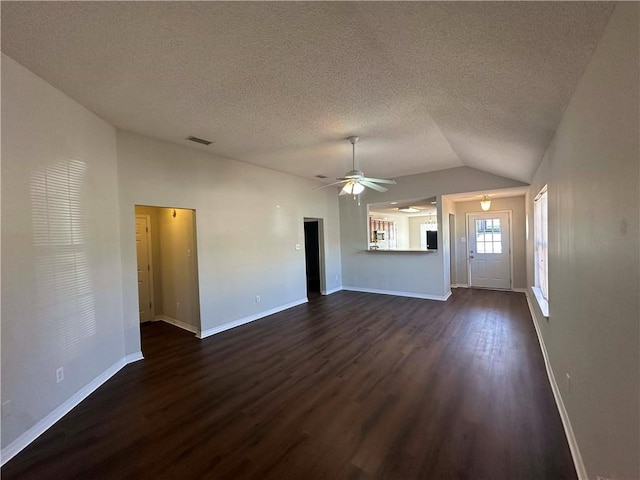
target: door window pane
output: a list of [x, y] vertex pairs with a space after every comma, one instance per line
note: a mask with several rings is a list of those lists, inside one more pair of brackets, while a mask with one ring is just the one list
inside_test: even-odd
[[476, 247], [477, 253], [489, 253], [502, 254], [501, 224], [499, 217], [492, 219], [476, 219]]

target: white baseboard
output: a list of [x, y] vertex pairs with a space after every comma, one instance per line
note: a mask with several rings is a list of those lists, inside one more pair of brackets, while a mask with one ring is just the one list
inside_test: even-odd
[[330, 290], [321, 292], [322, 295], [330, 295], [337, 292], [342, 290], [342, 286], [335, 288]]
[[455, 287], [452, 285], [453, 288], [469, 288], [469, 285], [467, 284], [456, 284]]
[[133, 358], [138, 356], [142, 357], [141, 353], [135, 353], [119, 360], [97, 377], [46, 416], [0, 451], [0, 465], [3, 465], [11, 459], [41, 435], [86, 398], [130, 362], [129, 357], [134, 361]]
[[575, 435], [561, 395], [560, 390], [555, 378], [548, 356], [545, 344], [541, 332], [533, 304], [532, 304], [528, 290], [524, 289], [527, 302], [543, 356], [548, 377], [565, 432], [572, 456], [577, 475], [580, 480], [588, 480], [588, 477]]
[[173, 318], [165, 315], [160, 315], [155, 317], [155, 321], [162, 321], [173, 325], [190, 332], [198, 335], [199, 331], [197, 327], [191, 325]]
[[524, 293], [527, 294], [527, 289], [525, 288], [512, 288], [512, 291], [520, 293]]
[[394, 291], [375, 289], [364, 288], [347, 286], [343, 286], [343, 290], [359, 292], [366, 293], [370, 293], [390, 295], [424, 299], [442, 301], [446, 301], [451, 294], [450, 290], [445, 296], [440, 296], [410, 292]]
[[265, 317], [308, 302], [308, 300], [305, 296], [305, 298], [265, 311], [242, 318], [207, 330], [203, 331], [195, 335], [199, 338], [202, 339], [216, 334], [254, 321]]
[[144, 358], [142, 352], [140, 352], [142, 351], [127, 355], [125, 358], [125, 363], [128, 364], [133, 363], [137, 361], [145, 359]]

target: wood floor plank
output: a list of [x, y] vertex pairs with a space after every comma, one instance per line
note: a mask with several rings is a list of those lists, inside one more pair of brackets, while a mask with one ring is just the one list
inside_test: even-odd
[[577, 477], [549, 383], [524, 294], [458, 288], [447, 302], [351, 292], [339, 292], [203, 340], [163, 322], [142, 325], [144, 360], [126, 367], [1, 469], [2, 479], [174, 479], [456, 479], [561, 479]]

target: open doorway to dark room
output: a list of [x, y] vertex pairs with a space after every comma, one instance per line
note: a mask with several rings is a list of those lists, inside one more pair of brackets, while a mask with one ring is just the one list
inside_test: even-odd
[[316, 219], [309, 219], [305, 218], [304, 222], [305, 242], [306, 282], [307, 280], [307, 297], [309, 298], [321, 295], [320, 251], [319, 230], [319, 221]]

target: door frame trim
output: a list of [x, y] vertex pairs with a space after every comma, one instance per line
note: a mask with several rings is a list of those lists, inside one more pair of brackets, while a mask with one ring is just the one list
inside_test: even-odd
[[[492, 289], [487, 287], [478, 287], [473, 285], [471, 271], [469, 245], [469, 217], [472, 215], [490, 215], [494, 213], [508, 213], [509, 229], [509, 251], [510, 273], [510, 285], [509, 290], [513, 290], [514, 283], [513, 256], [513, 232], [512, 209], [505, 209], [503, 210], [466, 212], [465, 224], [466, 238], [467, 238], [466, 245], [466, 258], [468, 287], [473, 288], [479, 288]], [[497, 289], [503, 291], [503, 289]]]
[[[146, 234], [147, 238], [147, 259], [149, 267], [149, 283], [151, 308], [150, 311], [150, 321], [155, 321], [155, 307], [156, 307], [154, 294], [155, 290], [154, 287], [153, 274], [154, 270], [153, 263], [153, 255], [151, 231], [151, 216], [147, 214], [139, 214], [135, 213], [135, 218], [145, 218], [147, 223], [147, 230]], [[139, 302], [139, 295], [138, 300]]]

